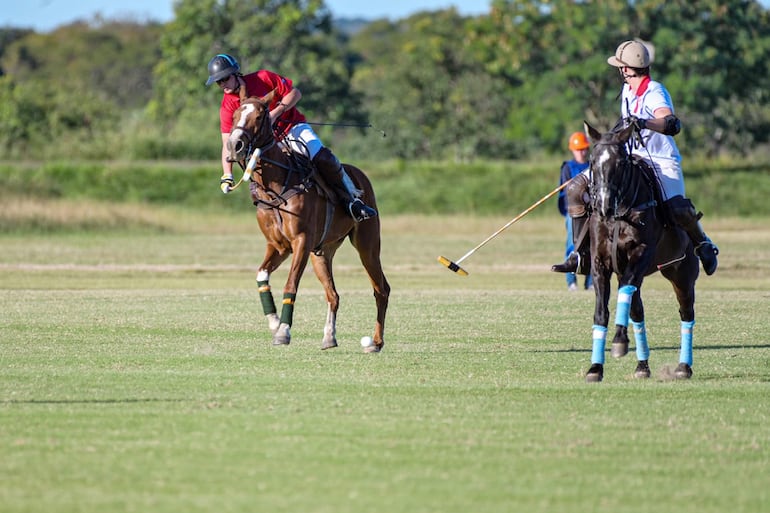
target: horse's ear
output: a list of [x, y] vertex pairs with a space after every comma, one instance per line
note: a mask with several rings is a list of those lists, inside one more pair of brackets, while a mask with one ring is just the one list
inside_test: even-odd
[[247, 88], [244, 83], [239, 89], [239, 94], [240, 102], [242, 103], [246, 100], [248, 99], [248, 93]]
[[636, 127], [633, 123], [631, 124], [630, 124], [623, 130], [619, 133], [618, 138], [622, 143], [624, 143], [628, 141]]
[[601, 139], [601, 133], [594, 128], [586, 121], [584, 121], [584, 130], [589, 136], [589, 140], [593, 143], [595, 143]]
[[260, 97], [260, 101], [261, 101], [268, 105], [271, 103], [274, 97], [275, 93], [275, 89], [273, 90], [272, 90], [261, 98]]

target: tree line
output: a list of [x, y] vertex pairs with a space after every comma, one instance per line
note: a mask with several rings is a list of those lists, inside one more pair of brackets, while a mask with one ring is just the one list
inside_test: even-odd
[[221, 93], [216, 86], [205, 88], [207, 62], [220, 51], [237, 56], [245, 73], [264, 67], [289, 77], [304, 94], [300, 106], [324, 140], [345, 158], [428, 159], [432, 160], [513, 159], [565, 152], [565, 138], [586, 120], [598, 127], [613, 127], [619, 115], [620, 75], [605, 62], [622, 40], [641, 39], [653, 49], [652, 77], [668, 86], [684, 128], [678, 139], [683, 152], [710, 155], [748, 155], [767, 143], [770, 130], [770, 13], [757, 1], [738, 0], [491, 1], [488, 14], [462, 17], [455, 9], [421, 12], [400, 20], [338, 21], [322, 0], [176, 0], [173, 21], [163, 23], [97, 19], [70, 24], [44, 34], [18, 27], [0, 28], [0, 146], [6, 159], [218, 159], [218, 109]]

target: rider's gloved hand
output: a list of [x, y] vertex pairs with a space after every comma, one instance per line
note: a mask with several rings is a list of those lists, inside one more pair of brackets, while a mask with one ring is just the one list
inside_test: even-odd
[[220, 187], [223, 193], [225, 194], [229, 193], [232, 188], [233, 188], [234, 184], [233, 176], [230, 174], [223, 174], [220, 181]]
[[641, 131], [645, 129], [647, 124], [647, 120], [646, 119], [642, 119], [635, 116], [630, 116], [628, 120], [630, 124], [636, 126], [637, 130]]

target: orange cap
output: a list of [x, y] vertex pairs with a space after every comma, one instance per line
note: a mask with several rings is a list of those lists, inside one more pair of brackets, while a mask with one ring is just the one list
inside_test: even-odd
[[589, 148], [590, 146], [585, 134], [582, 132], [574, 132], [569, 138], [569, 144], [568, 146], [570, 150], [583, 150]]

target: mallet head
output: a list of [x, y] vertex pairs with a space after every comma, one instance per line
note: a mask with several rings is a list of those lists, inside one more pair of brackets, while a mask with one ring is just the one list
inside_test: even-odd
[[458, 265], [445, 257], [439, 255], [438, 260], [439, 262], [450, 270], [458, 274], [458, 275], [467, 276], [468, 272]]

